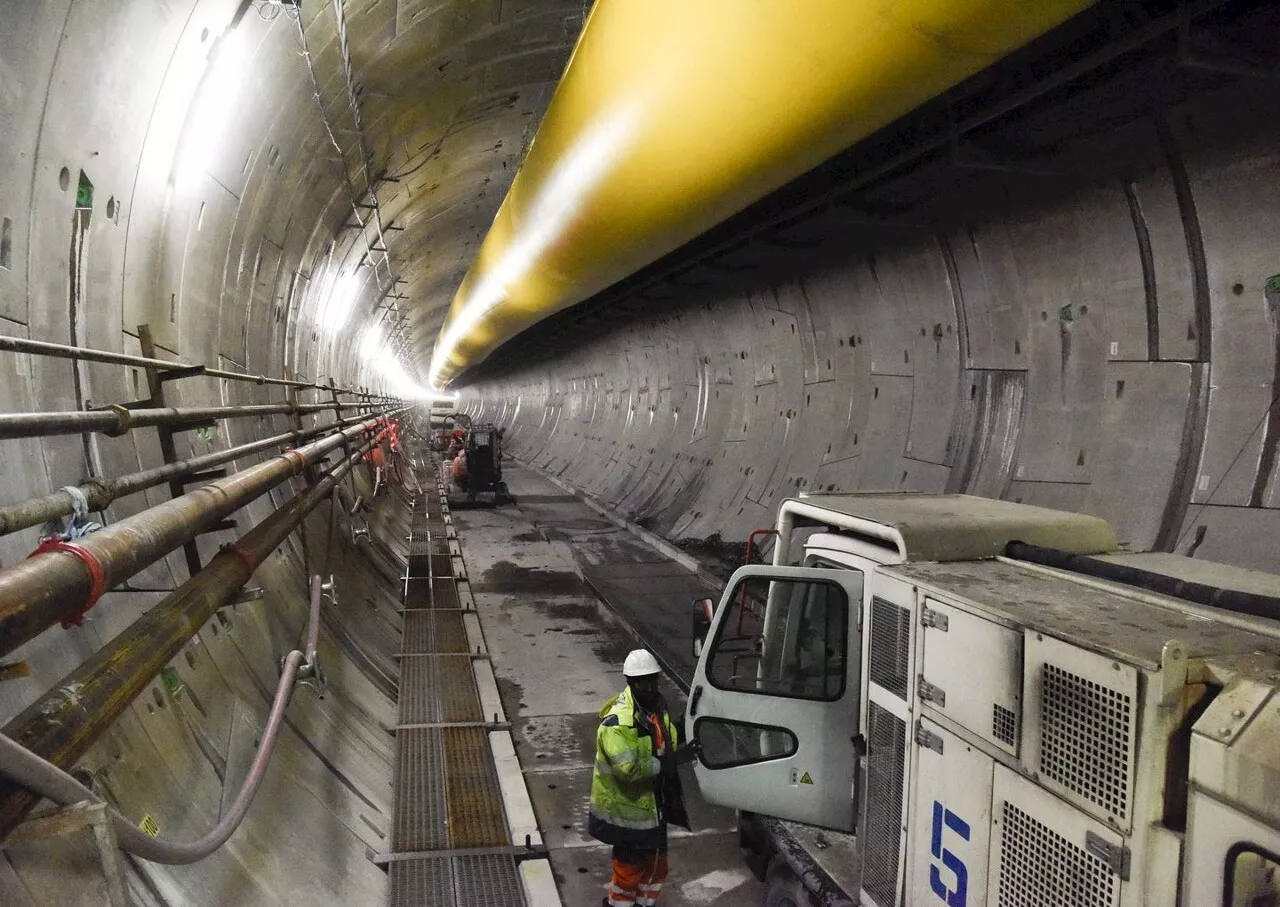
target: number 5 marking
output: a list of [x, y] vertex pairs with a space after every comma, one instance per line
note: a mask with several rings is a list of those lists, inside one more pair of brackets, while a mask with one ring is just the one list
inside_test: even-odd
[[962, 860], [956, 854], [942, 846], [943, 826], [967, 841], [970, 839], [970, 826], [958, 816], [945, 808], [937, 800], [933, 804], [933, 815], [931, 841], [931, 853], [935, 860], [941, 859], [942, 863], [955, 877], [955, 891], [951, 890], [944, 884], [939, 866], [935, 863], [930, 866], [930, 886], [933, 893], [950, 907], [967, 907], [967, 868]]

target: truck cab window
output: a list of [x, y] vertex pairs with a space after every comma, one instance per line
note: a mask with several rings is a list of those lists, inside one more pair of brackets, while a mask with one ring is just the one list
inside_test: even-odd
[[1280, 857], [1251, 843], [1241, 842], [1231, 846], [1225, 859], [1225, 885], [1223, 907], [1280, 907]]
[[707, 680], [718, 689], [832, 702], [844, 693], [849, 602], [843, 587], [833, 582], [771, 579], [767, 577], [745, 577], [729, 597], [730, 609], [722, 621], [707, 664]]

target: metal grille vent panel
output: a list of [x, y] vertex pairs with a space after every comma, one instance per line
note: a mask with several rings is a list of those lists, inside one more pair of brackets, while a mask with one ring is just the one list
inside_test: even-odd
[[993, 713], [992, 734], [994, 738], [1011, 746], [1015, 746], [1017, 731], [1017, 714], [996, 702], [993, 706]]
[[871, 635], [869, 651], [869, 679], [906, 702], [909, 667], [910, 611], [878, 597], [873, 597], [871, 607]]
[[1122, 820], [1128, 820], [1128, 801], [1130, 752], [1133, 742], [1131, 697], [1046, 662], [1043, 668], [1041, 695], [1041, 732], [1039, 768], [1042, 775], [1062, 785], [1069, 791]]
[[1109, 907], [1114, 901], [1116, 878], [1103, 860], [1069, 841], [1006, 800], [1003, 805], [998, 895], [998, 907]]
[[862, 887], [883, 907], [892, 907], [896, 901], [904, 784], [906, 724], [877, 703], [870, 702], [868, 714], [868, 761], [865, 830], [866, 842], [863, 861]]

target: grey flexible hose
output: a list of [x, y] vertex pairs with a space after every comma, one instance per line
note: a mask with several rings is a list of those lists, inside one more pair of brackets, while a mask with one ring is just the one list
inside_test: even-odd
[[[185, 865], [201, 860], [223, 845], [236, 830], [246, 814], [264, 777], [299, 670], [304, 663], [313, 664], [319, 624], [320, 579], [317, 575], [312, 581], [306, 654], [296, 649], [286, 656], [264, 733], [247, 776], [232, 806], [217, 824], [200, 838], [189, 842], [174, 842], [151, 837], [115, 809], [107, 807], [121, 849], [149, 861], [173, 865]], [[35, 793], [63, 806], [85, 801], [105, 802], [64, 770], [0, 733], [0, 772]]]

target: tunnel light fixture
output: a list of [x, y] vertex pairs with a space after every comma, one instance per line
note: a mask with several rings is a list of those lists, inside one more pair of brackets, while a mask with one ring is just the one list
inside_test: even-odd
[[347, 324], [363, 289], [364, 280], [358, 270], [343, 274], [339, 274], [334, 281], [327, 298], [322, 305], [319, 313], [318, 322], [321, 328], [332, 335], [338, 334]]
[[429, 400], [437, 396], [433, 391], [425, 387], [410, 375], [402, 360], [389, 348], [384, 322], [373, 322], [365, 329], [358, 350], [359, 358], [384, 380], [386, 392], [406, 399]]
[[233, 28], [228, 28], [215, 42], [209, 54], [208, 64], [192, 102], [186, 112], [184, 132], [175, 161], [174, 180], [177, 190], [185, 194], [197, 191], [204, 177], [227, 146], [227, 137], [233, 134], [229, 126], [237, 101], [241, 99], [248, 68], [249, 49], [244, 37]]
[[361, 360], [368, 363], [375, 363], [384, 352], [385, 338], [381, 323], [373, 323], [365, 332], [359, 350], [359, 355]]

